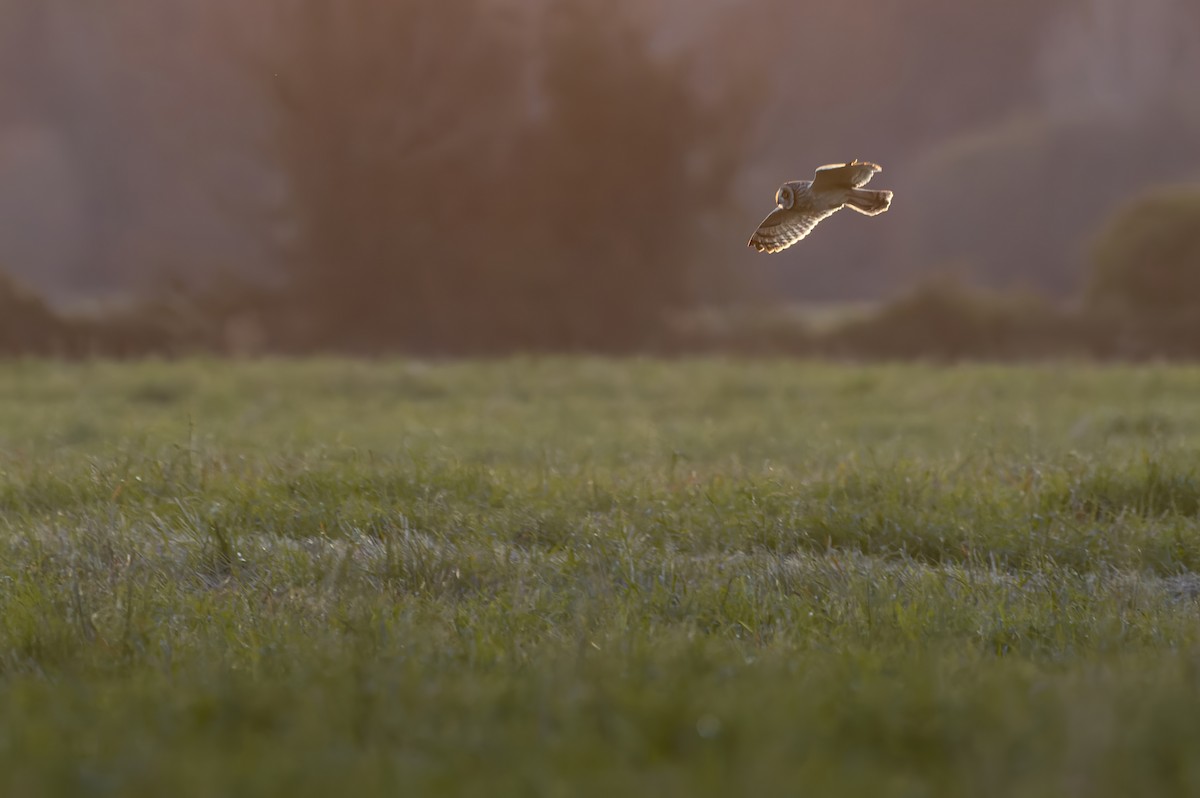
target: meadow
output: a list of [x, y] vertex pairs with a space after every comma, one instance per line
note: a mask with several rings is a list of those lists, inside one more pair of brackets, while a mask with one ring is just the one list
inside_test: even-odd
[[18, 796], [632, 795], [1117, 796], [1200, 793], [1200, 408], [1200, 367], [1057, 364], [1030, 366], [841, 365], [779, 360], [523, 358], [482, 362], [303, 360], [0, 364], [0, 794]]

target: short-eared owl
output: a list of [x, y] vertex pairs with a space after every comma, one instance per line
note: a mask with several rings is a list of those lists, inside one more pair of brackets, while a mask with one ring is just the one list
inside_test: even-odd
[[779, 252], [807, 236], [818, 222], [844, 207], [849, 207], [861, 213], [874, 216], [889, 209], [893, 191], [861, 189], [882, 168], [873, 163], [854, 160], [850, 163], [825, 165], [817, 168], [813, 180], [786, 181], [778, 190], [776, 196], [776, 208], [765, 218], [748, 242], [749, 246], [761, 252]]

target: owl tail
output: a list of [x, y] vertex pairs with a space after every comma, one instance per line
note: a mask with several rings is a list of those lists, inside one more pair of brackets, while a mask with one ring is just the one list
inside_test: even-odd
[[887, 190], [872, 190], [855, 188], [849, 190], [849, 195], [846, 206], [865, 215], [876, 215], [888, 210], [894, 192]]

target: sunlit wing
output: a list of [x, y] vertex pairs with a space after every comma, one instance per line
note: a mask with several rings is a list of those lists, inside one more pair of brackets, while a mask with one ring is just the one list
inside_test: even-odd
[[804, 213], [776, 208], [761, 223], [748, 242], [748, 246], [760, 252], [775, 253], [787, 248], [807, 236], [820, 220], [828, 216], [832, 211], [813, 213]]
[[854, 161], [843, 164], [829, 164], [816, 168], [813, 184], [813, 189], [819, 191], [834, 188], [856, 188], [864, 185], [871, 180], [875, 173], [883, 170], [880, 166], [869, 162]]

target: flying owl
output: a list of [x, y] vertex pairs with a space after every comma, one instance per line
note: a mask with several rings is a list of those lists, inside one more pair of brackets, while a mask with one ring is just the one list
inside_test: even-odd
[[766, 217], [749, 240], [748, 245], [760, 252], [774, 253], [784, 250], [808, 235], [818, 222], [844, 207], [849, 207], [863, 214], [873, 216], [888, 210], [894, 192], [887, 190], [870, 190], [861, 188], [882, 168], [874, 163], [855, 160], [849, 163], [824, 165], [816, 169], [814, 179], [785, 182], [778, 190], [776, 196], [776, 208]]

